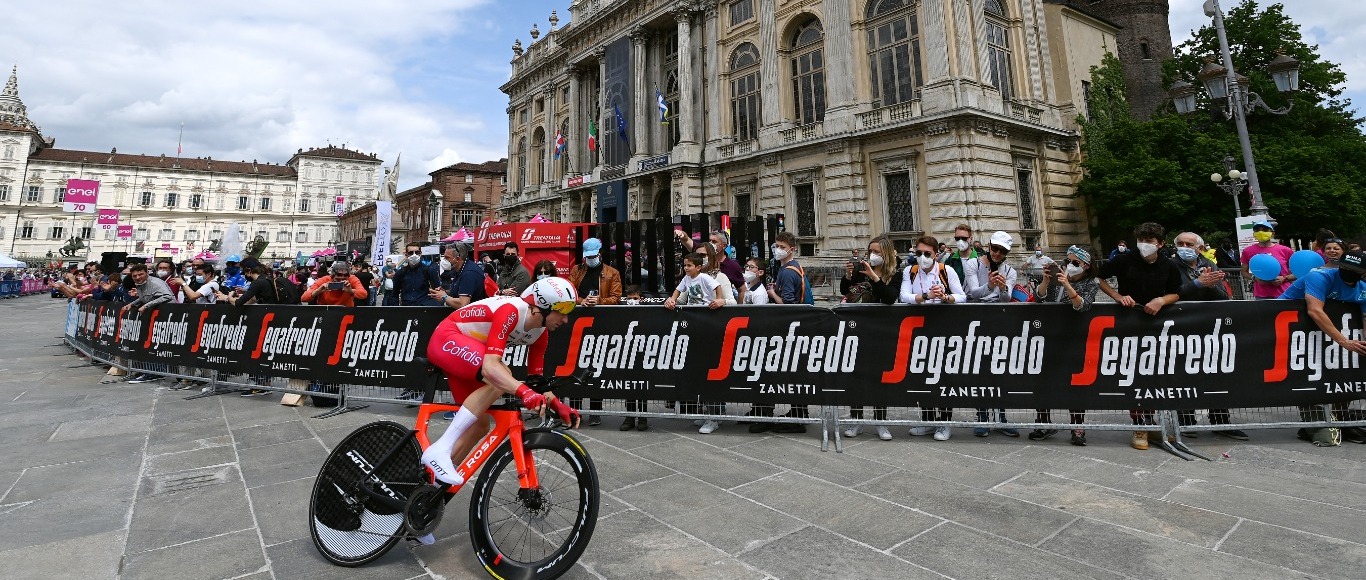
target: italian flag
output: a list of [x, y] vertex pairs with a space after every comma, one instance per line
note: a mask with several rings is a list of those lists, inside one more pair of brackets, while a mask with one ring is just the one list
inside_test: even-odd
[[590, 151], [596, 151], [597, 147], [597, 135], [598, 133], [597, 126], [594, 120], [590, 119], [590, 123], [588, 135], [587, 146]]

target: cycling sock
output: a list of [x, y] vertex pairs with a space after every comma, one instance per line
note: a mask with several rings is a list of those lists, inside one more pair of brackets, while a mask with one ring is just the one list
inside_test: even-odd
[[431, 469], [438, 480], [451, 485], [459, 485], [463, 483], [463, 479], [456, 472], [451, 456], [456, 441], [478, 418], [463, 407], [456, 414], [447, 430], [422, 454], [422, 463]]

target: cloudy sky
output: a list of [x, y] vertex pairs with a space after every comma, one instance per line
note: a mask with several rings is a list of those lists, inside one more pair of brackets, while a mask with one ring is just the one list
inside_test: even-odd
[[[402, 188], [424, 182], [426, 172], [460, 161], [479, 162], [506, 157], [506, 97], [496, 88], [507, 79], [513, 38], [527, 42], [533, 21], [545, 32], [552, 8], [567, 22], [569, 0], [410, 0], [385, 8], [386, 4], [358, 0], [247, 2], [232, 0], [200, 0], [193, 2], [64, 0], [55, 2], [25, 2], [23, 10], [9, 10], [0, 32], [0, 67], [19, 66], [21, 94], [32, 117], [62, 148], [174, 155], [180, 123], [184, 123], [184, 155], [284, 163], [297, 149], [336, 144], [378, 154], [389, 165], [403, 152]], [[1288, 11], [1304, 28], [1306, 39], [1321, 45], [1324, 56], [1343, 65], [1351, 83], [1366, 78], [1365, 3], [1334, 0], [1290, 0]], [[1206, 21], [1198, 0], [1172, 0], [1172, 31], [1178, 43]], [[1349, 89], [1349, 97], [1366, 93]]]

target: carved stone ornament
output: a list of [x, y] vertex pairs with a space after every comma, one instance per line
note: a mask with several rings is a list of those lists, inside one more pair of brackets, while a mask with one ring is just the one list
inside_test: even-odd
[[951, 131], [950, 123], [946, 121], [932, 123], [926, 126], [925, 131], [927, 135], [934, 136], [946, 134]]
[[647, 42], [651, 35], [650, 31], [642, 25], [641, 27], [637, 27], [631, 30], [629, 36], [633, 44], [642, 45]]
[[522, 44], [519, 39], [515, 39], [512, 49], [515, 55], [521, 57], [524, 51]]
[[533, 25], [529, 33], [531, 38], [533, 42], [538, 39], [540, 35], [540, 31], [534, 22]]
[[806, 170], [790, 173], [789, 176], [792, 184], [797, 185], [811, 183], [815, 181], [818, 172], [814, 170]]
[[551, 14], [549, 18], [550, 30], [555, 31], [560, 21], [556, 10], [552, 10]]
[[778, 155], [774, 154], [767, 154], [762, 157], [761, 162], [765, 165], [773, 165], [777, 164], [779, 160]]

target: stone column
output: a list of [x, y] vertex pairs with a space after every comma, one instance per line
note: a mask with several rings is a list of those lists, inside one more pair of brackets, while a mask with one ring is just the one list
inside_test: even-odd
[[701, 158], [696, 133], [697, 120], [696, 115], [697, 92], [695, 88], [692, 43], [692, 13], [684, 6], [674, 14], [677, 25], [678, 49], [679, 110], [674, 122], [679, 123], [680, 141], [674, 152], [674, 158], [670, 162], [696, 162]]
[[582, 84], [580, 80], [583, 73], [579, 67], [570, 64], [566, 71], [570, 81], [569, 100], [569, 130], [568, 141], [566, 150], [570, 156], [570, 171], [576, 174], [583, 173], [585, 166], [580, 151], [586, 135], [582, 121], [584, 108], [582, 104], [583, 100], [581, 94]]
[[[605, 46], [599, 46], [593, 50], [592, 54], [598, 61], [598, 81], [599, 97], [603, 99], [592, 104], [587, 108], [592, 111], [593, 119], [598, 126], [597, 151], [585, 152], [591, 159], [590, 167], [597, 169], [605, 158], [604, 149], [606, 139], [605, 135], [615, 133], [615, 126], [609, 132], [603, 121], [609, 108], [605, 98], [605, 80], [607, 76], [607, 65], [605, 57], [606, 50]], [[594, 174], [594, 181], [598, 181], [598, 175]]]
[[781, 119], [778, 81], [779, 69], [775, 9], [776, 2], [768, 1], [759, 1], [760, 44], [759, 49], [761, 57], [760, 64], [761, 124], [760, 134], [765, 134], [764, 127], [775, 126]]
[[629, 162], [631, 166], [628, 171], [633, 171], [637, 163], [649, 155], [649, 126], [650, 112], [653, 108], [653, 99], [648, 96], [648, 85], [646, 81], [647, 49], [650, 32], [643, 27], [638, 27], [630, 33], [632, 44], [632, 76], [634, 99], [634, 118], [627, 118], [628, 125], [632, 131], [632, 155]]
[[722, 137], [721, 120], [723, 116], [721, 96], [723, 92], [719, 78], [720, 68], [725, 61], [726, 55], [721, 54], [717, 42], [719, 38], [718, 29], [718, 6], [714, 3], [709, 3], [706, 8], [704, 35], [702, 46], [706, 52], [705, 71], [707, 82], [705, 89], [705, 97], [706, 107], [703, 113], [706, 123], [706, 140], [713, 140]]
[[925, 85], [922, 90], [922, 106], [924, 114], [956, 108], [959, 100], [951, 80], [948, 31], [948, 0], [922, 0], [920, 11], [923, 64], [925, 79]]
[[822, 4], [824, 12], [823, 28], [825, 32], [824, 58], [825, 62], [825, 86], [827, 105], [824, 121], [826, 134], [846, 131], [853, 128], [853, 120], [857, 105], [853, 79], [837, 76], [832, 80], [830, 71], [848, 71], [849, 75], [854, 76], [853, 52], [850, 4], [848, 0], [824, 0]]
[[543, 171], [541, 182], [543, 187], [554, 185], [554, 170], [555, 160], [553, 156], [555, 135], [557, 127], [555, 112], [555, 87], [552, 83], [544, 88], [543, 97], [546, 117], [545, 124], [546, 143], [541, 152]]

